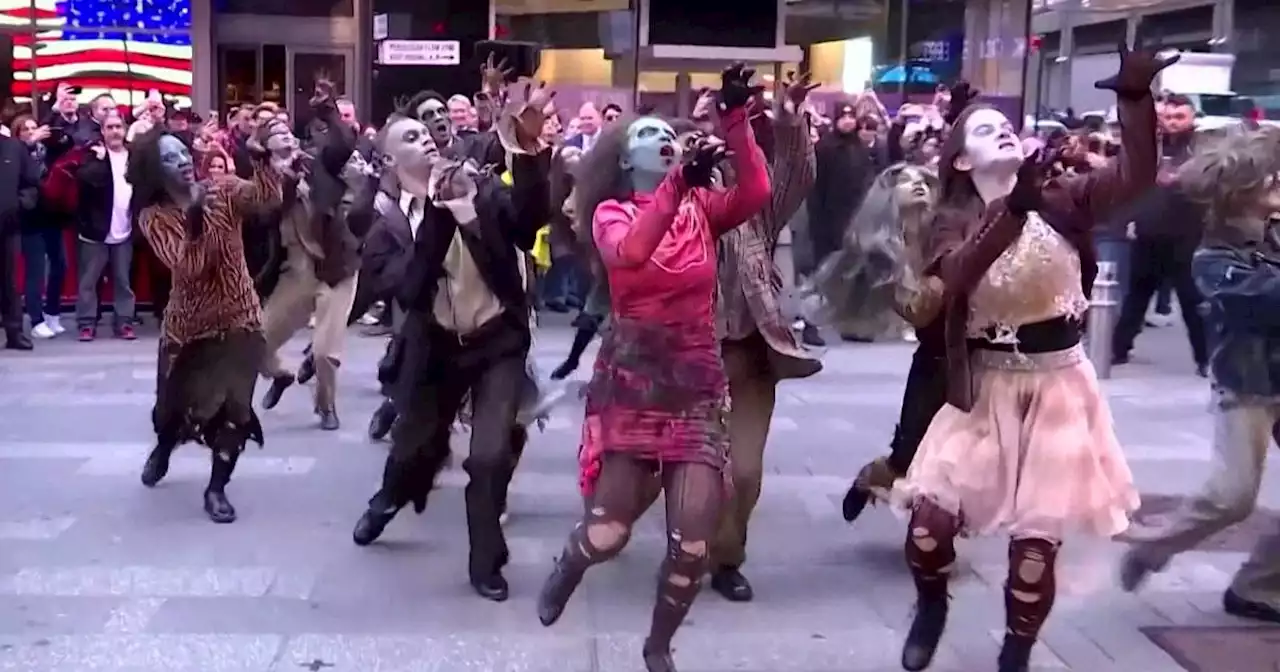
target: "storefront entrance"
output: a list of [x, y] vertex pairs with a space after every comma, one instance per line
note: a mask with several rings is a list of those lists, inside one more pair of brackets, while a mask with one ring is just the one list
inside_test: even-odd
[[355, 21], [349, 18], [290, 17], [229, 14], [215, 16], [217, 104], [222, 115], [232, 106], [270, 102], [284, 106], [292, 112], [305, 110], [317, 76], [327, 76], [341, 94], [358, 100], [360, 83], [355, 76]]
[[352, 95], [348, 83], [353, 81], [354, 49], [339, 47], [316, 47], [274, 44], [224, 44], [218, 45], [219, 99], [219, 112], [224, 115], [233, 106], [271, 102], [293, 111], [305, 109], [317, 77], [324, 76], [334, 82], [337, 91]]

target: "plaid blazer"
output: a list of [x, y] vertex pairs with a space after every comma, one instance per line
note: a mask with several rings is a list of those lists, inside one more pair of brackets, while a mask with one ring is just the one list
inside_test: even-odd
[[769, 164], [772, 201], [759, 213], [745, 223], [721, 236], [718, 243], [718, 323], [722, 338], [732, 340], [746, 338], [758, 330], [770, 348], [769, 358], [776, 379], [807, 377], [821, 371], [821, 361], [801, 344], [783, 316], [780, 297], [783, 285], [780, 271], [774, 259], [781, 232], [798, 210], [813, 185], [816, 171], [814, 151], [807, 124], [803, 116], [780, 111], [774, 122], [774, 160]]

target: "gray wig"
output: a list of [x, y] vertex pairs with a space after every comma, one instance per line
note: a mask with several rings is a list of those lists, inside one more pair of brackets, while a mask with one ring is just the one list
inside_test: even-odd
[[[912, 228], [927, 223], [939, 189], [937, 177], [931, 170], [900, 163], [887, 168], [877, 177], [845, 231], [840, 249], [829, 256], [801, 289], [805, 318], [813, 322], [835, 324], [842, 334], [873, 339], [901, 331], [904, 322], [897, 312], [904, 299], [919, 291], [923, 269], [923, 232]], [[929, 189], [929, 201], [919, 206], [921, 211], [904, 218], [905, 204], [898, 199], [898, 180], [907, 171], [919, 174]]]
[[1192, 201], [1204, 207], [1206, 211], [1206, 235], [1211, 237], [1232, 219], [1247, 216], [1265, 190], [1271, 188], [1280, 173], [1280, 129], [1269, 127], [1258, 130], [1229, 133], [1223, 137], [1208, 139], [1200, 144], [1196, 152], [1178, 171], [1178, 184], [1183, 194]]

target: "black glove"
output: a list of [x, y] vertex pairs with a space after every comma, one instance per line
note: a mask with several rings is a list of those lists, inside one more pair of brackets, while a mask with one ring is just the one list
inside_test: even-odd
[[721, 113], [727, 112], [744, 107], [754, 97], [762, 93], [765, 87], [752, 85], [751, 80], [755, 73], [754, 69], [746, 68], [744, 63], [735, 63], [723, 71], [721, 77], [721, 86], [718, 96]]
[[1118, 50], [1120, 61], [1120, 67], [1116, 75], [1095, 82], [1095, 88], [1114, 91], [1118, 98], [1125, 100], [1139, 100], [1151, 94], [1152, 83], [1159, 72], [1180, 60], [1180, 55], [1175, 55], [1168, 58], [1159, 58], [1153, 53], [1142, 51], [1132, 51], [1126, 44], [1120, 43]]
[[950, 88], [950, 100], [947, 106], [947, 111], [944, 117], [944, 124], [948, 127], [953, 126], [962, 112], [977, 99], [980, 94], [979, 90], [972, 88], [968, 82], [961, 80]]
[[1010, 213], [1021, 217], [1032, 211], [1040, 210], [1043, 205], [1043, 188], [1045, 177], [1050, 167], [1057, 161], [1059, 157], [1045, 150], [1040, 150], [1027, 157], [1019, 169], [1017, 175], [1017, 182], [1005, 202]]
[[687, 187], [691, 188], [698, 187], [708, 188], [712, 185], [713, 169], [721, 160], [728, 156], [728, 152], [723, 144], [714, 142], [708, 138], [702, 138], [693, 146], [688, 160], [682, 167], [682, 176]]

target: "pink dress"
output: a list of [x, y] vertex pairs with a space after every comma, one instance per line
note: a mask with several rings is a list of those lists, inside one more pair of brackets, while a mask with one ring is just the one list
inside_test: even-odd
[[[1006, 533], [1013, 537], [1061, 540], [1072, 532], [1108, 537], [1124, 532], [1140, 498], [1116, 435], [1111, 415], [1094, 370], [1079, 344], [1066, 350], [1034, 354], [977, 349], [971, 357], [976, 395], [969, 413], [947, 404], [933, 418], [906, 476], [894, 486], [900, 503], [908, 506], [918, 498], [926, 498], [960, 518], [965, 532], [978, 535]], [[1080, 282], [1081, 266], [1077, 251], [1038, 215], [1031, 213], [1019, 238], [991, 265], [970, 295], [968, 329], [971, 338], [996, 332], [995, 342], [1015, 343], [1017, 327], [1063, 316], [1079, 319], [1089, 306]]]
[[737, 184], [726, 191], [687, 187], [677, 166], [652, 193], [635, 193], [629, 201], [608, 200], [598, 205], [593, 218], [594, 238], [606, 267], [611, 299], [611, 326], [602, 343], [587, 390], [587, 405], [580, 452], [582, 490], [590, 496], [604, 452], [624, 452], [642, 460], [703, 463], [723, 470], [727, 463], [727, 382], [715, 329], [716, 237], [748, 220], [766, 205], [771, 193], [764, 158], [755, 141], [743, 110], [725, 116], [725, 141], [733, 156]]

